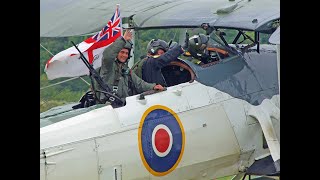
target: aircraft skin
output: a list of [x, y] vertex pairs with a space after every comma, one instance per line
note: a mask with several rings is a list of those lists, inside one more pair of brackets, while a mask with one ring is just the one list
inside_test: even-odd
[[[195, 79], [191, 82], [186, 82], [169, 87], [165, 91], [146, 96], [140, 100], [138, 95], [127, 97], [126, 106], [114, 109], [110, 106], [105, 106], [45, 127], [40, 128], [40, 180], [89, 179], [210, 179], [236, 174], [243, 171], [255, 161], [271, 154], [274, 161], [280, 160], [280, 116], [280, 100], [277, 74], [276, 47], [268, 45], [269, 46], [261, 46], [259, 57], [256, 51], [245, 53], [245, 60], [239, 56], [231, 57], [220, 63], [203, 68], [186, 61], [180, 61], [188, 64], [195, 74]], [[263, 146], [263, 134], [267, 140], [268, 148]]]
[[[163, 71], [164, 75], [171, 84], [165, 91], [147, 95], [143, 99], [138, 95], [126, 97], [126, 106], [114, 109], [109, 105], [51, 124], [47, 121], [48, 125], [40, 128], [40, 180], [68, 180], [72, 179], [83, 180], [147, 180], [166, 179], [170, 180], [193, 179], [213, 179], [225, 176], [238, 174], [238, 180], [256, 160], [271, 156], [275, 167], [280, 172], [280, 102], [277, 57], [280, 53], [280, 41], [278, 46], [258, 44], [259, 48], [246, 50], [242, 55], [234, 54], [217, 63], [209, 63], [202, 67], [185, 60], [177, 59], [175, 63], [180, 63], [180, 68], [188, 67], [188, 72], [181, 78], [174, 75], [178, 68], [167, 67], [167, 74]], [[133, 22], [126, 25], [135, 30], [158, 28], [198, 28], [203, 23], [208, 23], [212, 27], [238, 29], [270, 34], [274, 31], [273, 22], [280, 19], [280, 1], [241, 1], [212, 0], [182, 1], [120, 1], [122, 17], [131, 17]], [[41, 3], [41, 20], [40, 37], [62, 37], [88, 34], [99, 31], [105, 23], [105, 18], [114, 13], [113, 2], [94, 0], [89, 3], [80, 0], [74, 3], [43, 1]], [[102, 17], [93, 18], [83, 24], [83, 17]], [[71, 14], [60, 21], [65, 13]]]
[[[182, 28], [189, 27], [197, 27], [203, 23], [209, 23], [215, 27], [237, 28], [260, 31], [264, 29], [262, 25], [267, 23], [272, 20], [280, 17], [280, 0], [251, 0], [249, 1], [237, 0], [160, 0], [156, 1], [152, 0], [118, 0], [122, 17], [128, 17], [132, 16], [136, 27], [140, 29], [147, 28], [172, 27], [178, 27]], [[104, 26], [106, 22], [105, 18], [112, 17], [116, 3], [112, 1], [96, 0], [91, 0], [89, 4], [86, 0], [78, 0], [72, 3], [64, 0], [40, 0], [40, 37], [60, 37], [84, 35], [100, 31]], [[229, 12], [219, 14], [220, 10], [227, 11], [227, 9], [234, 9]], [[87, 23], [82, 23], [85, 18]]]

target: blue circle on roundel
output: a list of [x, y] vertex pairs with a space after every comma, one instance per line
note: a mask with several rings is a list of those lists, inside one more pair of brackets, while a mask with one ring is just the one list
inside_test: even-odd
[[[165, 172], [171, 169], [175, 164], [179, 158], [181, 152], [182, 146], [182, 132], [180, 127], [177, 121], [173, 115], [169, 112], [165, 110], [161, 109], [157, 109], [152, 111], [147, 115], [145, 119], [142, 127], [141, 136], [142, 148], [145, 159], [149, 166], [155, 171], [160, 173]], [[154, 151], [152, 147], [152, 133], [155, 127], [160, 124], [165, 124], [170, 130], [172, 134], [172, 141], [173, 139], [172, 147], [169, 153], [164, 157], [159, 157]]]

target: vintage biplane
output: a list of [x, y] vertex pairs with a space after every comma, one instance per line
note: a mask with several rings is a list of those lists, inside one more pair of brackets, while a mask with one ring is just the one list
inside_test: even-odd
[[[118, 0], [126, 27], [138, 32], [145, 29], [168, 28], [200, 28], [209, 39], [207, 48], [187, 56], [181, 56], [162, 69], [163, 74], [168, 86], [165, 91], [158, 92], [154, 91], [127, 97], [125, 106], [114, 108], [110, 105], [96, 105], [85, 108], [73, 109], [74, 104], [57, 107], [40, 114], [40, 180], [89, 180], [172, 179], [215, 179], [221, 177], [234, 175], [233, 179], [241, 179], [253, 175], [273, 177], [280, 177], [280, 82], [278, 78], [278, 65], [277, 50], [280, 54], [280, 0], [274, 0], [168, 0], [164, 1], [138, 0]], [[40, 37], [58, 37], [90, 34], [98, 31], [104, 26], [106, 17], [112, 16], [116, 2], [99, 0], [57, 1], [41, 0]], [[261, 35], [272, 35], [272, 43], [261, 44]], [[191, 59], [201, 59], [204, 63], [199, 64], [193, 63]], [[235, 31], [234, 37], [228, 37], [231, 31]]]

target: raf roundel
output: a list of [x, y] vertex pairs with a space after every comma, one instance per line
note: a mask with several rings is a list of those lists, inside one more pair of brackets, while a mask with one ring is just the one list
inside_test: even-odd
[[178, 165], [183, 155], [184, 148], [185, 142], [185, 136], [183, 127], [181, 122], [177, 114], [173, 111], [167, 107], [160, 105], [156, 105], [147, 109], [141, 118], [138, 135], [140, 157], [146, 169], [152, 174], [156, 176], [163, 176], [173, 171]]

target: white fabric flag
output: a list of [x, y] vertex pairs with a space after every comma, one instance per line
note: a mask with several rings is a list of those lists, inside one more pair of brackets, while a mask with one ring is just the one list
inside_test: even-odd
[[[87, 39], [80, 43], [77, 47], [83, 54], [89, 62], [95, 69], [101, 66], [101, 62], [103, 50], [115, 41], [119, 37], [122, 35], [122, 24], [120, 16], [119, 6], [117, 5], [116, 11], [105, 27], [100, 31], [93, 36]], [[84, 63], [80, 58], [80, 54], [74, 46], [60, 52], [47, 61], [45, 68], [45, 71], [49, 80], [50, 80], [62, 77], [73, 77], [85, 75], [89, 75], [89, 71]]]

